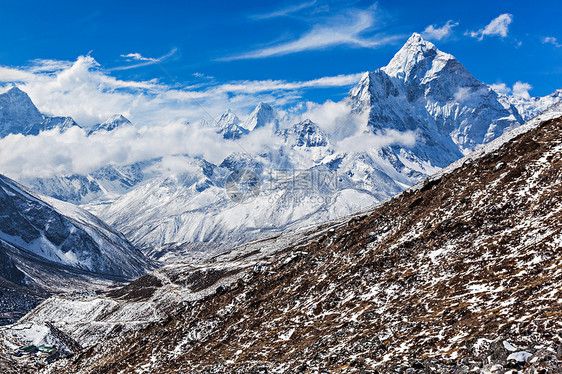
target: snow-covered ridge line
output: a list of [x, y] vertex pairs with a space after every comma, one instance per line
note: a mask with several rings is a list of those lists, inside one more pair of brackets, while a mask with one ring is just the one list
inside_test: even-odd
[[[2, 226], [3, 237], [9, 244], [11, 237], [15, 238], [14, 244], [27, 250], [44, 259], [95, 273], [133, 277], [141, 275], [151, 267], [150, 262], [119, 233], [90, 213], [76, 206], [40, 194], [0, 174], [0, 182], [2, 189], [0, 194], [1, 206], [5, 226]], [[16, 240], [18, 236], [22, 240]]]
[[562, 116], [562, 102], [559, 102], [537, 115], [527, 122], [520, 126], [481, 146], [471, 153], [447, 166], [440, 171], [432, 175], [401, 193], [411, 192], [419, 189], [429, 182], [437, 180], [446, 175], [449, 174], [465, 164], [467, 162], [475, 161], [497, 150], [506, 143], [515, 138], [534, 129], [542, 123], [549, 120]]

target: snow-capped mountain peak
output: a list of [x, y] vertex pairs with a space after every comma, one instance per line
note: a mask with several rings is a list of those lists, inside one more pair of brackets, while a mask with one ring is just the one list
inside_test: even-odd
[[421, 79], [428, 75], [432, 75], [441, 70], [450, 61], [456, 61], [452, 55], [441, 51], [432, 43], [423, 39], [420, 34], [414, 33], [407, 41], [401, 49], [397, 52], [388, 65], [380, 69], [391, 77], [402, 79], [405, 81], [416, 78]]
[[41, 114], [29, 96], [19, 88], [15, 86], [0, 94], [0, 137], [4, 137], [10, 134], [37, 135], [41, 131], [57, 128], [64, 130], [73, 126], [78, 126], [71, 117], [66, 117], [48, 116]]
[[243, 127], [249, 131], [253, 131], [254, 129], [264, 127], [270, 124], [273, 124], [274, 128], [277, 128], [278, 122], [275, 111], [272, 106], [266, 103], [260, 102], [253, 111], [250, 115], [248, 119], [244, 122]]
[[121, 126], [126, 125], [130, 125], [131, 123], [128, 119], [121, 114], [115, 114], [111, 116], [107, 119], [107, 120], [100, 124], [96, 126], [92, 132], [101, 131], [99, 130], [111, 131]]
[[0, 94], [0, 121], [4, 125], [9, 127], [9, 129], [5, 128], [4, 131], [9, 130], [15, 130], [18, 124], [25, 126], [34, 123], [42, 122], [43, 117], [33, 103], [29, 96], [18, 87], [14, 86], [4, 93]]
[[290, 143], [298, 147], [324, 147], [328, 145], [329, 141], [327, 135], [323, 132], [319, 126], [309, 119], [307, 119], [299, 123], [288, 129], [277, 131], [277, 134], [283, 137], [285, 141]]
[[247, 134], [247, 130], [241, 126], [241, 120], [230, 110], [232, 109], [228, 109], [218, 118], [217, 123], [219, 129], [217, 132], [222, 135], [225, 139], [238, 139], [243, 135]]
[[238, 125], [237, 124], [241, 123], [241, 121], [237, 116], [235, 113], [233, 113], [231, 109], [228, 109], [218, 118], [217, 123], [221, 129], [225, 127], [234, 124]]
[[27, 94], [18, 87], [16, 86], [12, 86], [4, 92], [1, 94], [6, 94], [9, 96], [14, 97], [18, 97], [31, 101], [31, 100]]
[[367, 73], [351, 92], [349, 98], [355, 111], [369, 114], [368, 126], [373, 132], [382, 131], [389, 128], [400, 131], [416, 131], [420, 140], [413, 151], [418, 159], [428, 161], [435, 166], [443, 167], [475, 149], [479, 145], [486, 143], [499, 136], [506, 130], [522, 124], [524, 121], [515, 108], [502, 102], [497, 93], [471, 75], [469, 71], [451, 55], [440, 51], [431, 43], [425, 40], [418, 34], [413, 34], [393, 58], [388, 65], [376, 71]]

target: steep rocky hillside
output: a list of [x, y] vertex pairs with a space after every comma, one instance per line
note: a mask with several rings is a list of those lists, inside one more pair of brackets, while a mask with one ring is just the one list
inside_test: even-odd
[[154, 268], [154, 264], [134, 247], [119, 233], [91, 214], [77, 207], [34, 192], [0, 174], [0, 324], [13, 323], [51, 294], [79, 290], [105, 289], [116, 282], [121, 284], [137, 277]]
[[272, 238], [254, 245], [251, 252], [238, 251], [238, 261], [246, 257], [261, 260], [253, 268], [243, 271], [228, 285], [222, 284], [213, 295], [187, 302], [167, 318], [140, 330], [107, 340], [46, 368], [46, 372], [118, 373], [127, 372], [197, 372], [201, 373], [354, 372], [361, 373], [420, 372], [460, 373], [465, 372], [510, 373], [518, 372], [560, 373], [562, 354], [562, 253], [560, 249], [562, 241], [562, 116], [539, 124], [531, 123], [461, 160], [439, 174], [400, 194], [373, 210], [293, 234], [300, 240], [282, 243], [279, 238]]

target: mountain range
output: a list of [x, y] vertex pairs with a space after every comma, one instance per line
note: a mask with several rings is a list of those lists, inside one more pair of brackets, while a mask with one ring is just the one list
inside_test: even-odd
[[[146, 251], [189, 243], [200, 243], [201, 249], [210, 244], [226, 247], [287, 229], [339, 217], [384, 200], [521, 124], [559, 99], [560, 92], [541, 98], [528, 99], [500, 94], [475, 78], [451, 55], [441, 51], [417, 34], [413, 34], [385, 67], [365, 74], [343, 102], [349, 109], [349, 119], [357, 128], [344, 127], [328, 133], [322, 126], [306, 119], [294, 125], [284, 125], [273, 107], [264, 103], [259, 104], [247, 119], [242, 121], [229, 109], [214, 122], [200, 121], [199, 126], [212, 127], [228, 141], [238, 141], [259, 129], [276, 142], [274, 146], [267, 147], [256, 154], [233, 153], [217, 164], [189, 155], [176, 155], [177, 161], [191, 166], [190, 171], [171, 175], [167, 173], [147, 175], [146, 170], [157, 170], [162, 160], [155, 159], [132, 165], [110, 165], [87, 175], [62, 175], [51, 178], [22, 181], [40, 192], [73, 203], [81, 204], [125, 234], [128, 239]], [[246, 204], [232, 201], [224, 187], [228, 176], [239, 169], [249, 169], [262, 183], [259, 195]], [[414, 144], [376, 145], [377, 139], [389, 134], [409, 134], [416, 139]], [[320, 189], [317, 182], [322, 178], [335, 181], [333, 187]], [[374, 142], [372, 147], [355, 150], [355, 143]], [[110, 131], [120, 124], [104, 128]]]
[[[243, 121], [229, 109], [215, 120], [183, 124], [211, 132], [220, 144], [241, 146], [216, 163], [189, 152], [143, 160], [129, 165], [111, 164], [90, 172], [16, 181], [0, 174], [0, 324], [11, 323], [0, 330], [0, 371], [10, 373], [217, 372], [244, 373], [341, 371], [353, 373], [402, 372], [555, 372], [560, 371], [559, 294], [562, 284], [561, 223], [562, 89], [542, 98], [504, 95], [474, 78], [459, 61], [414, 33], [385, 67], [366, 73], [340, 104], [348, 110], [338, 128], [302, 117], [290, 122], [268, 103], [261, 103]], [[85, 137], [106, 136], [136, 125], [120, 114], [104, 122], [83, 129], [70, 118], [42, 115], [25, 92], [14, 86], [0, 95], [0, 137], [35, 136], [44, 132], [83, 131]], [[58, 346], [58, 359], [48, 366], [31, 356], [18, 359], [6, 353], [28, 344]], [[249, 153], [243, 145], [265, 138], [262, 147]]]
[[7, 91], [0, 94], [0, 137], [4, 137], [10, 134], [37, 135], [41, 131], [57, 128], [64, 130], [74, 126], [78, 126], [72, 118], [68, 117], [47, 116], [40, 113], [26, 93], [14, 86], [8, 89]]
[[[526, 98], [501, 94], [478, 80], [457, 60], [417, 34], [413, 34], [385, 67], [365, 74], [342, 103], [349, 108], [348, 125], [329, 131], [321, 124], [305, 119], [296, 124], [287, 124], [270, 104], [260, 103], [247, 119], [241, 120], [230, 109], [212, 122], [204, 120], [188, 125], [214, 129], [227, 143], [240, 141], [257, 131], [271, 139], [270, 145], [253, 154], [241, 150], [228, 156], [221, 163], [212, 163], [197, 155], [181, 154], [170, 157], [189, 171], [171, 173], [161, 166], [167, 159], [150, 159], [130, 165], [109, 165], [86, 174], [59, 175], [49, 178], [33, 178], [19, 181], [44, 194], [83, 206], [123, 233], [135, 245], [152, 254], [165, 255], [162, 251], [187, 245], [194, 249], [213, 248], [217, 250], [288, 229], [336, 218], [385, 200], [526, 121], [560, 99], [560, 90], [543, 98]], [[249, 201], [233, 201], [227, 187], [227, 178], [241, 169], [251, 171], [260, 181], [259, 193]], [[92, 135], [99, 131], [112, 131], [131, 124], [124, 116], [117, 115], [87, 131]], [[24, 93], [15, 88], [4, 95], [13, 91], [26, 98], [21, 100], [19, 113], [23, 113], [16, 123], [24, 123], [25, 113], [39, 113]], [[397, 135], [410, 135], [414, 144], [380, 144], [379, 139]], [[361, 142], [373, 146], [360, 147]]]

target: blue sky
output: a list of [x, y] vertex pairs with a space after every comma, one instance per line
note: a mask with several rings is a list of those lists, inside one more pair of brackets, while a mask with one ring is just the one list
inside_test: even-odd
[[[236, 1], [100, 1], [91, 2], [65, 1], [34, 2], [3, 1], [0, 16], [0, 66], [40, 74], [65, 70], [81, 56], [89, 56], [85, 69], [93, 70], [107, 78], [127, 82], [148, 82], [161, 84], [180, 90], [202, 90], [227, 84], [259, 85], [270, 79], [282, 85], [298, 82], [291, 88], [281, 87], [282, 94], [273, 91], [258, 99], [280, 100], [280, 104], [300, 100], [324, 101], [328, 99], [339, 100], [347, 93], [356, 74], [384, 66], [412, 32], [420, 32], [441, 49], [454, 55], [481, 81], [491, 84], [505, 83], [509, 89], [518, 81], [530, 84], [532, 96], [542, 96], [562, 87], [562, 29], [559, 18], [562, 13], [562, 4], [558, 1], [479, 1], [461, 2], [439, 1], [380, 1], [375, 3], [367, 1]], [[56, 112], [65, 109], [37, 96], [45, 92], [31, 85], [32, 97], [43, 111]], [[252, 89], [245, 89], [245, 96], [238, 98], [238, 102], [251, 102]], [[327, 84], [315, 80], [338, 76]], [[0, 81], [7, 82], [12, 78], [2, 77], [0, 72]], [[95, 121], [83, 114], [84, 121]], [[234, 101], [224, 105], [238, 107]]]

